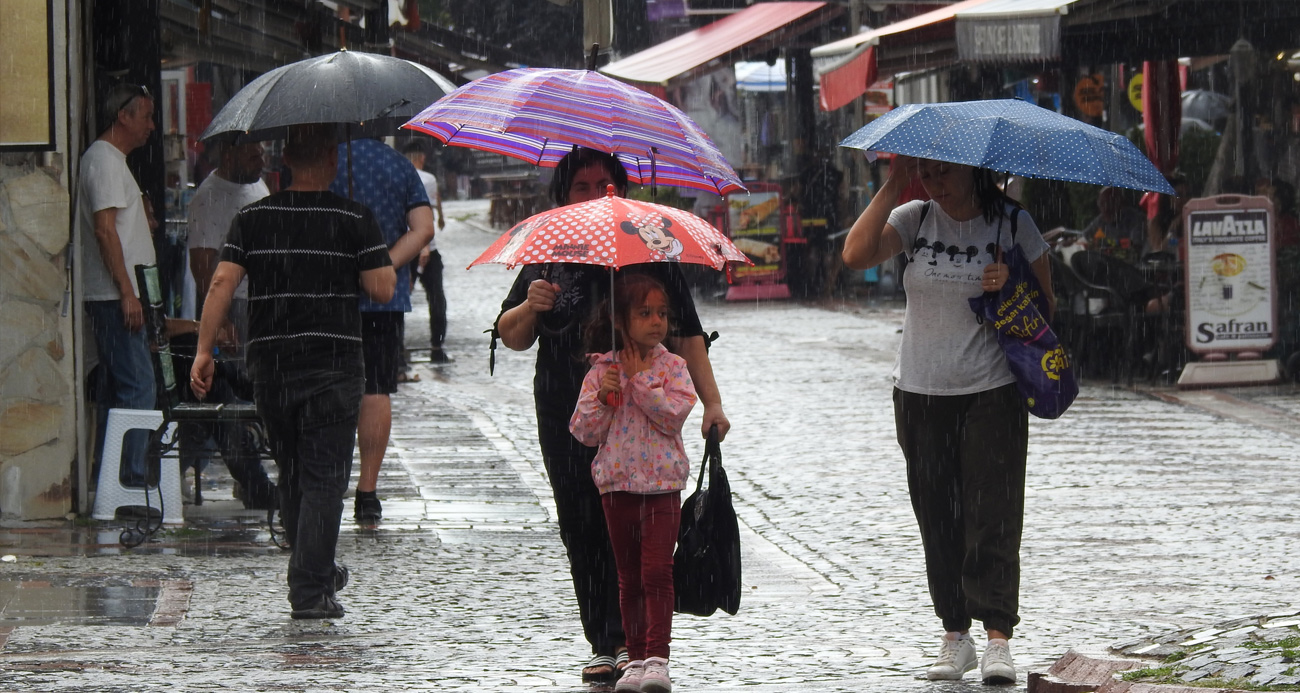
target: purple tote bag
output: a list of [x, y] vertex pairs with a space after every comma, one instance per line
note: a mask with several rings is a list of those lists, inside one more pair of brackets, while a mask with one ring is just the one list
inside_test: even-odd
[[1008, 265], [1009, 278], [999, 292], [987, 292], [968, 301], [978, 320], [991, 324], [997, 332], [997, 338], [1029, 412], [1038, 418], [1055, 419], [1063, 415], [1078, 394], [1078, 385], [1069, 358], [1047, 321], [1047, 301], [1037, 279], [1018, 245], [1003, 253], [1003, 262]]

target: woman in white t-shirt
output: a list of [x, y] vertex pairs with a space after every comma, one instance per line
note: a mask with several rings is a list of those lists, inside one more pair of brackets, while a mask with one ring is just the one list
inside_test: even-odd
[[[910, 495], [923, 540], [930, 593], [945, 630], [939, 658], [925, 673], [932, 680], [957, 680], [976, 666], [976, 651], [968, 633], [973, 619], [982, 621], [989, 638], [980, 670], [985, 683], [1014, 683], [1016, 674], [1007, 642], [1018, 622], [1019, 548], [1023, 518], [1028, 414], [990, 324], [978, 322], [966, 299], [1001, 288], [1009, 276], [1000, 251], [1019, 244], [1052, 305], [1048, 249], [1031, 217], [998, 189], [993, 172], [953, 163], [896, 156], [887, 180], [846, 236], [843, 258], [848, 267], [865, 270], [904, 252], [910, 260], [904, 275], [907, 303], [902, 339], [893, 376], [897, 436], [906, 459]], [[897, 202], [913, 175], [918, 175], [931, 201]]]

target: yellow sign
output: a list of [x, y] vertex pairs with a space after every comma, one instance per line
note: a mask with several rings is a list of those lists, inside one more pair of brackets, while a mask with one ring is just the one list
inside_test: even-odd
[[1080, 78], [1076, 85], [1074, 92], [1074, 102], [1077, 109], [1084, 115], [1095, 118], [1101, 116], [1104, 110], [1104, 78], [1100, 73]]
[[1143, 111], [1142, 96], [1144, 77], [1143, 73], [1137, 73], [1130, 81], [1128, 87], [1128, 95], [1129, 101], [1134, 108], [1139, 111]]

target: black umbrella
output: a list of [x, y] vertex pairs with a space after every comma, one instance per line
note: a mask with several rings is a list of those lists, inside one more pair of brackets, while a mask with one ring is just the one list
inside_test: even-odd
[[1233, 107], [1232, 98], [1226, 95], [1206, 90], [1191, 90], [1182, 92], [1181, 99], [1182, 117], [1197, 119], [1212, 124], [1227, 117]]
[[422, 65], [389, 56], [353, 51], [341, 51], [282, 66], [262, 75], [241, 89], [217, 114], [200, 139], [236, 135], [241, 142], [284, 138], [286, 126], [311, 123], [337, 123], [340, 127], [340, 139], [395, 135], [400, 125], [455, 88], [449, 80]]

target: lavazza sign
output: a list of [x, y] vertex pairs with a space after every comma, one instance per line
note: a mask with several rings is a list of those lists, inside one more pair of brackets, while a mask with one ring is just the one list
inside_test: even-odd
[[1264, 351], [1275, 342], [1275, 314], [1272, 247], [1270, 229], [1271, 211], [1266, 198], [1223, 196], [1189, 201], [1186, 222], [1188, 240], [1186, 264], [1187, 330], [1188, 347], [1196, 352]]

